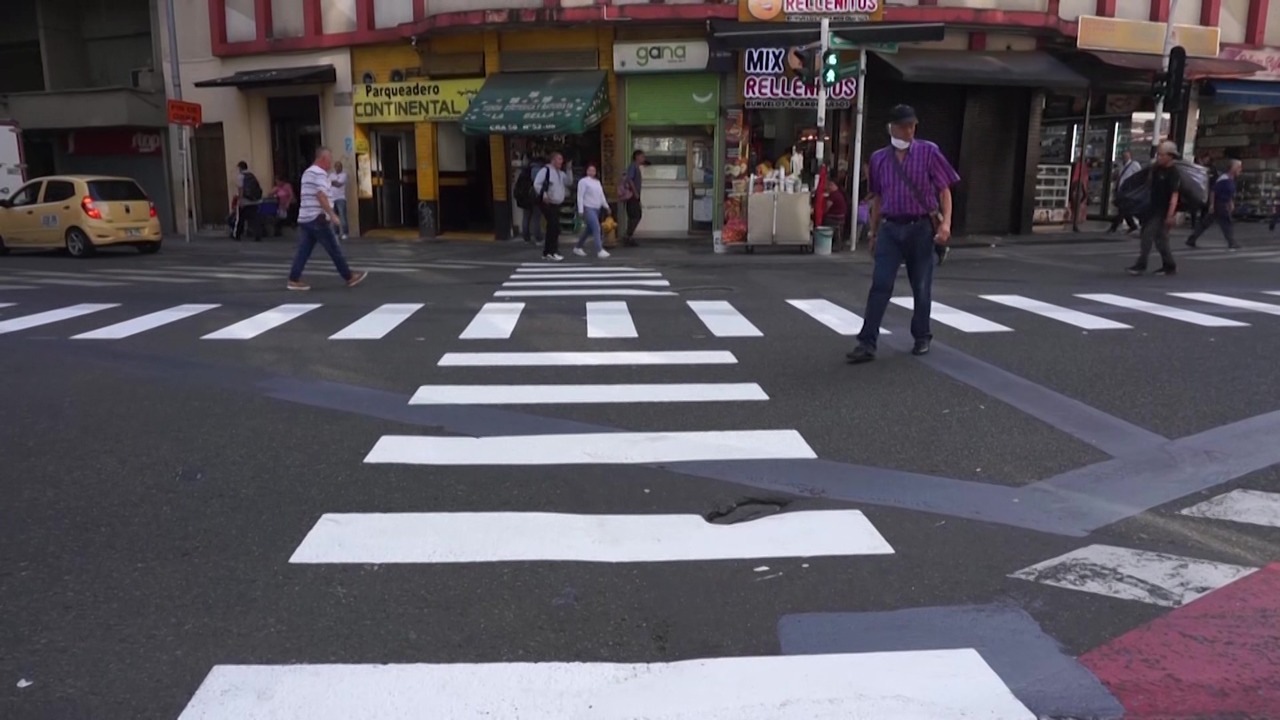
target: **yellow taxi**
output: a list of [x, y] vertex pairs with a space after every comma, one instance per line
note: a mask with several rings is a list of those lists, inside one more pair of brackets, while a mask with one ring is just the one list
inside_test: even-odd
[[0, 199], [0, 255], [10, 250], [64, 248], [71, 256], [79, 258], [91, 256], [97, 248], [110, 245], [130, 245], [145, 253], [155, 253], [161, 249], [162, 234], [154, 205], [143, 190], [132, 178], [82, 175], [60, 175], [36, 178], [23, 185], [5, 199]]

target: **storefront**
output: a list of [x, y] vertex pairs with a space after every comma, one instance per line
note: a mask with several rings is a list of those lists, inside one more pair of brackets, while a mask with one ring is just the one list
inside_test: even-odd
[[1242, 160], [1242, 173], [1237, 179], [1236, 214], [1247, 217], [1266, 217], [1272, 215], [1280, 204], [1280, 82], [1259, 80], [1223, 80], [1205, 83], [1202, 89], [1199, 125], [1196, 140], [1196, 155], [1206, 156], [1221, 169], [1228, 158]]
[[644, 218], [636, 237], [680, 237], [711, 232], [715, 216], [717, 174], [716, 149], [719, 143], [720, 76], [710, 71], [710, 52], [706, 40], [670, 40], [614, 44], [614, 70], [623, 80], [625, 149], [621, 162], [628, 163], [634, 149], [645, 152], [649, 165], [643, 168], [644, 190], [641, 199]]

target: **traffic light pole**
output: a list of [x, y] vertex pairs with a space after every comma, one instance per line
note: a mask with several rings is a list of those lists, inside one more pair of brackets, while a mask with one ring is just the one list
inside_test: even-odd
[[[1162, 73], [1168, 74], [1170, 62], [1170, 53], [1174, 45], [1174, 21], [1178, 0], [1170, 0], [1164, 38], [1162, 54]], [[1162, 121], [1164, 110], [1164, 95], [1156, 99], [1150, 155], [1154, 160], [1158, 146], [1161, 141]], [[1087, 138], [1087, 127], [1085, 131]]]
[[[825, 195], [828, 170], [825, 161], [825, 124], [828, 89], [821, 75], [824, 68], [820, 65], [817, 79], [817, 118], [816, 158], [819, 168], [815, 192], [815, 225], [821, 226], [825, 209]], [[818, 55], [820, 63], [824, 61], [830, 46], [830, 19], [823, 17], [820, 26], [820, 47]]]

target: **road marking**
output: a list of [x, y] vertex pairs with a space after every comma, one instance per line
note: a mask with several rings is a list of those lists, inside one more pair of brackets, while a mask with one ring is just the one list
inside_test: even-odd
[[4, 334], [32, 328], [81, 316], [120, 306], [116, 303], [108, 304], [94, 304], [86, 303], [15, 318], [0, 322], [0, 334]]
[[366, 457], [364, 463], [446, 466], [637, 464], [715, 460], [738, 460], [816, 458], [815, 452], [795, 430], [746, 430], [740, 431], [639, 432], [594, 433], [482, 437], [402, 436], [390, 435], [381, 437]]
[[1280, 291], [1264, 291], [1266, 295], [1267, 294], [1275, 296], [1280, 296]]
[[261, 720], [293, 718], [312, 720], [387, 720], [429, 716], [435, 718], [516, 718], [534, 720], [661, 718], [667, 720], [847, 720], [855, 716], [880, 720], [918, 720], [929, 718], [1004, 720], [1036, 720], [975, 649], [963, 649], [696, 659], [665, 663], [536, 662], [471, 664], [223, 665], [213, 667], [178, 720]]
[[1194, 292], [1177, 292], [1168, 294], [1180, 298], [1228, 307], [1237, 308], [1273, 315], [1280, 315], [1280, 305], [1266, 303], [1244, 299], [1240, 299], [1212, 293]]
[[545, 288], [558, 287], [620, 287], [627, 286], [650, 287], [670, 287], [669, 281], [663, 280], [596, 280], [576, 280], [524, 281], [516, 280], [504, 282], [502, 287], [541, 287]]
[[[859, 316], [825, 299], [805, 299], [801, 300], [786, 300], [790, 304], [842, 336], [854, 336], [860, 331], [863, 321]], [[881, 330], [882, 334], [890, 334], [887, 330]]]
[[4, 308], [11, 307], [15, 305], [15, 303], [0, 303], [0, 308]]
[[207, 280], [202, 278], [167, 277], [133, 274], [128, 274], [117, 272], [113, 272], [106, 276], [114, 280], [123, 280], [137, 282], [147, 282], [165, 284], [188, 284], [206, 282]]
[[1243, 489], [1237, 489], [1180, 511], [1183, 515], [1280, 528], [1280, 493], [1274, 493]]
[[1179, 607], [1231, 582], [1254, 572], [1254, 568], [1127, 548], [1095, 544], [1037, 564], [1014, 573], [1010, 577], [1128, 600], [1135, 600], [1166, 607]]
[[542, 272], [565, 273], [579, 272], [590, 273], [650, 273], [657, 271], [652, 268], [640, 268], [621, 266], [597, 266], [580, 264], [562, 265], [553, 265], [545, 263], [526, 263], [514, 269], [516, 273], [535, 273]]
[[686, 302], [711, 333], [717, 337], [759, 337], [764, 334], [727, 301], [695, 301], [691, 300]]
[[[264, 268], [241, 272], [227, 272], [223, 270], [217, 270], [199, 266], [168, 266], [174, 270], [180, 270], [185, 274], [218, 279], [251, 280], [281, 280], [282, 274], [264, 274], [266, 269], [275, 269], [277, 265], [270, 268]], [[230, 268], [236, 269], [235, 265]]]
[[324, 514], [289, 559], [292, 564], [470, 563], [530, 561], [616, 563], [702, 561], [741, 559], [831, 557], [893, 554], [893, 549], [861, 512], [852, 509], [784, 513], [727, 525], [712, 524], [699, 515], [588, 515], [529, 512], [380, 513]]
[[22, 282], [39, 283], [45, 285], [54, 285], [80, 287], [122, 287], [126, 284], [108, 281], [86, 280], [59, 279], [55, 276], [46, 277], [44, 273], [31, 273], [27, 272], [20, 278], [15, 278]]
[[636, 289], [618, 288], [616, 289], [576, 289], [554, 290], [499, 290], [494, 293], [495, 297], [570, 297], [593, 296], [674, 296], [676, 292]]
[[86, 339], [109, 340], [125, 338], [196, 315], [220, 306], [216, 304], [183, 304], [95, 330], [73, 336], [72, 339]]
[[227, 327], [204, 336], [200, 339], [231, 340], [241, 340], [254, 338], [263, 333], [290, 321], [322, 306], [319, 304], [285, 304], [246, 319]]
[[[1012, 332], [1011, 328], [944, 304], [934, 301], [931, 304], [931, 319], [936, 322], [969, 333]], [[891, 303], [910, 310], [914, 310], [914, 299], [910, 297], [893, 297]]]
[[586, 303], [586, 311], [587, 333], [588, 338], [634, 338], [639, 336], [625, 301], [601, 301]]
[[606, 279], [627, 279], [650, 278], [662, 278], [661, 272], [635, 272], [633, 273], [564, 273], [538, 274], [526, 273], [513, 275], [510, 280], [526, 281], [533, 280]]
[[1130, 329], [1131, 326], [1105, 318], [1017, 295], [981, 295], [982, 298], [996, 303], [1023, 310], [1087, 330], [1122, 329]]
[[491, 302], [484, 305], [461, 334], [459, 339], [506, 339], [510, 338], [525, 306], [525, 303], [501, 303]]
[[422, 303], [389, 303], [383, 305], [328, 338], [332, 340], [368, 339], [381, 339], [423, 307]]
[[1205, 314], [1118, 295], [1102, 293], [1104, 294], [1076, 294], [1080, 298], [1146, 313], [1206, 327], [1245, 327], [1249, 324]]
[[410, 401], [409, 405], [500, 405], [700, 402], [747, 401], [768, 400], [768, 396], [757, 383], [674, 383], [670, 384], [592, 384], [528, 385], [429, 385], [420, 387]]
[[39, 289], [35, 286], [25, 285], [0, 285], [0, 291], [28, 290], [35, 289]]
[[737, 364], [736, 356], [726, 351], [625, 351], [603, 352], [552, 352], [519, 352], [465, 353], [453, 352], [445, 354], [439, 362], [438, 366], [468, 366], [477, 367], [500, 366], [600, 366]]

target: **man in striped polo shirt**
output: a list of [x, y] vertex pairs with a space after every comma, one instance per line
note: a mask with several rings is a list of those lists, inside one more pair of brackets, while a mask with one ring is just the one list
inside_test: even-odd
[[369, 273], [365, 271], [354, 272], [349, 268], [333, 229], [339, 225], [339, 219], [330, 201], [331, 184], [329, 177], [329, 169], [332, 164], [332, 156], [329, 148], [321, 147], [316, 152], [315, 161], [302, 175], [298, 217], [299, 241], [288, 279], [287, 289], [305, 291], [311, 287], [300, 280], [305, 266], [316, 244], [321, 243], [331, 258], [338, 272], [348, 287], [353, 287], [364, 281]]
[[858, 336], [858, 346], [846, 356], [852, 364], [874, 361], [882, 320], [891, 297], [899, 268], [905, 263], [914, 300], [911, 332], [914, 339], [913, 356], [929, 353], [932, 335], [930, 330], [931, 292], [935, 246], [945, 247], [951, 236], [952, 202], [951, 187], [961, 179], [935, 143], [916, 138], [917, 119], [914, 109], [899, 104], [891, 110], [889, 128], [892, 143], [871, 155], [869, 178], [871, 247], [874, 258], [873, 278], [862, 328]]

